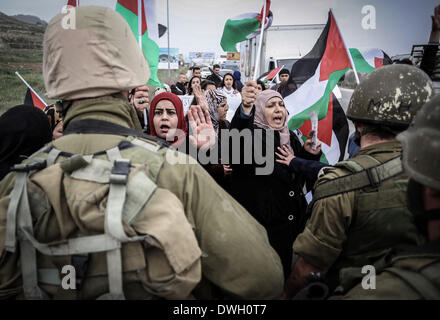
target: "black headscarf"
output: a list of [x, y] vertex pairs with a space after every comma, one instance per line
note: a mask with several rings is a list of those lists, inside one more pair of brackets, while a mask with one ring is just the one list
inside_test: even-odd
[[45, 113], [38, 108], [26, 105], [20, 105], [11, 108], [2, 115], [0, 117], [0, 180], [9, 173], [12, 166], [20, 162], [52, 140], [52, 133], [48, 118]]

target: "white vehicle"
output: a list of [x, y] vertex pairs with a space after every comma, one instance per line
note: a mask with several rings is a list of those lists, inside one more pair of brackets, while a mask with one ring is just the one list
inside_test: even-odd
[[201, 69], [201, 78], [204, 79], [210, 75], [211, 75], [211, 71], [210, 71], [209, 67], [204, 67], [202, 68]]
[[[284, 65], [285, 68], [290, 70], [295, 62], [300, 59], [310, 51], [318, 39], [326, 24], [308, 24], [306, 25], [288, 25], [272, 26], [267, 29], [264, 33], [259, 71], [258, 77], [271, 70]], [[260, 36], [259, 34], [254, 37], [240, 43], [240, 71], [242, 75], [242, 82], [246, 82], [252, 78], [255, 70], [255, 63]], [[275, 78], [274, 83], [279, 81]]]

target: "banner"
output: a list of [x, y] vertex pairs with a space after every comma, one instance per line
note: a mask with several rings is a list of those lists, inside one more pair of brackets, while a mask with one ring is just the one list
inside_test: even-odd
[[178, 95], [178, 96], [181, 100], [183, 104], [184, 114], [186, 115], [187, 112], [193, 101], [194, 97], [193, 95]]

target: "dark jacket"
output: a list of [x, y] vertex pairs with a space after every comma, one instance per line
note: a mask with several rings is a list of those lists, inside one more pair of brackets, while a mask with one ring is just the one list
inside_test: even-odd
[[[283, 266], [285, 277], [289, 276], [291, 270], [292, 256], [292, 244], [296, 237], [302, 230], [300, 222], [306, 213], [307, 203], [304, 196], [303, 187], [307, 179], [303, 174], [297, 174], [290, 172], [288, 167], [275, 161], [275, 152], [280, 144], [280, 137], [278, 132], [274, 131], [275, 138], [273, 155], [274, 169], [270, 175], [255, 175], [256, 164], [243, 164], [244, 159], [242, 153], [240, 164], [232, 164], [232, 176], [231, 195], [251, 213], [267, 230], [270, 243], [280, 256]], [[241, 117], [241, 105], [237, 110], [232, 120], [230, 129], [236, 129], [240, 131], [247, 128], [254, 132], [255, 127], [253, 123], [255, 107], [250, 118]], [[313, 155], [305, 151], [301, 143], [294, 132], [290, 131], [290, 143], [295, 155], [308, 160], [319, 160], [320, 155]], [[264, 151], [266, 147], [266, 136], [264, 132], [261, 139]], [[241, 148], [241, 154], [244, 146], [242, 141]], [[230, 154], [238, 151], [232, 149]], [[257, 139], [254, 134], [253, 140]]]
[[208, 80], [213, 81], [216, 85], [216, 87], [220, 87], [222, 81], [221, 77], [213, 72], [212, 71], [211, 75], [210, 75], [205, 79]]

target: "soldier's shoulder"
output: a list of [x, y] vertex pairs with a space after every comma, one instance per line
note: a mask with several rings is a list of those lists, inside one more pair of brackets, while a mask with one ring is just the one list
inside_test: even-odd
[[342, 166], [335, 166], [331, 167], [322, 167], [318, 174], [318, 179], [316, 183], [316, 186], [320, 185], [326, 182], [331, 181], [344, 176], [351, 174], [351, 171], [346, 168]]

